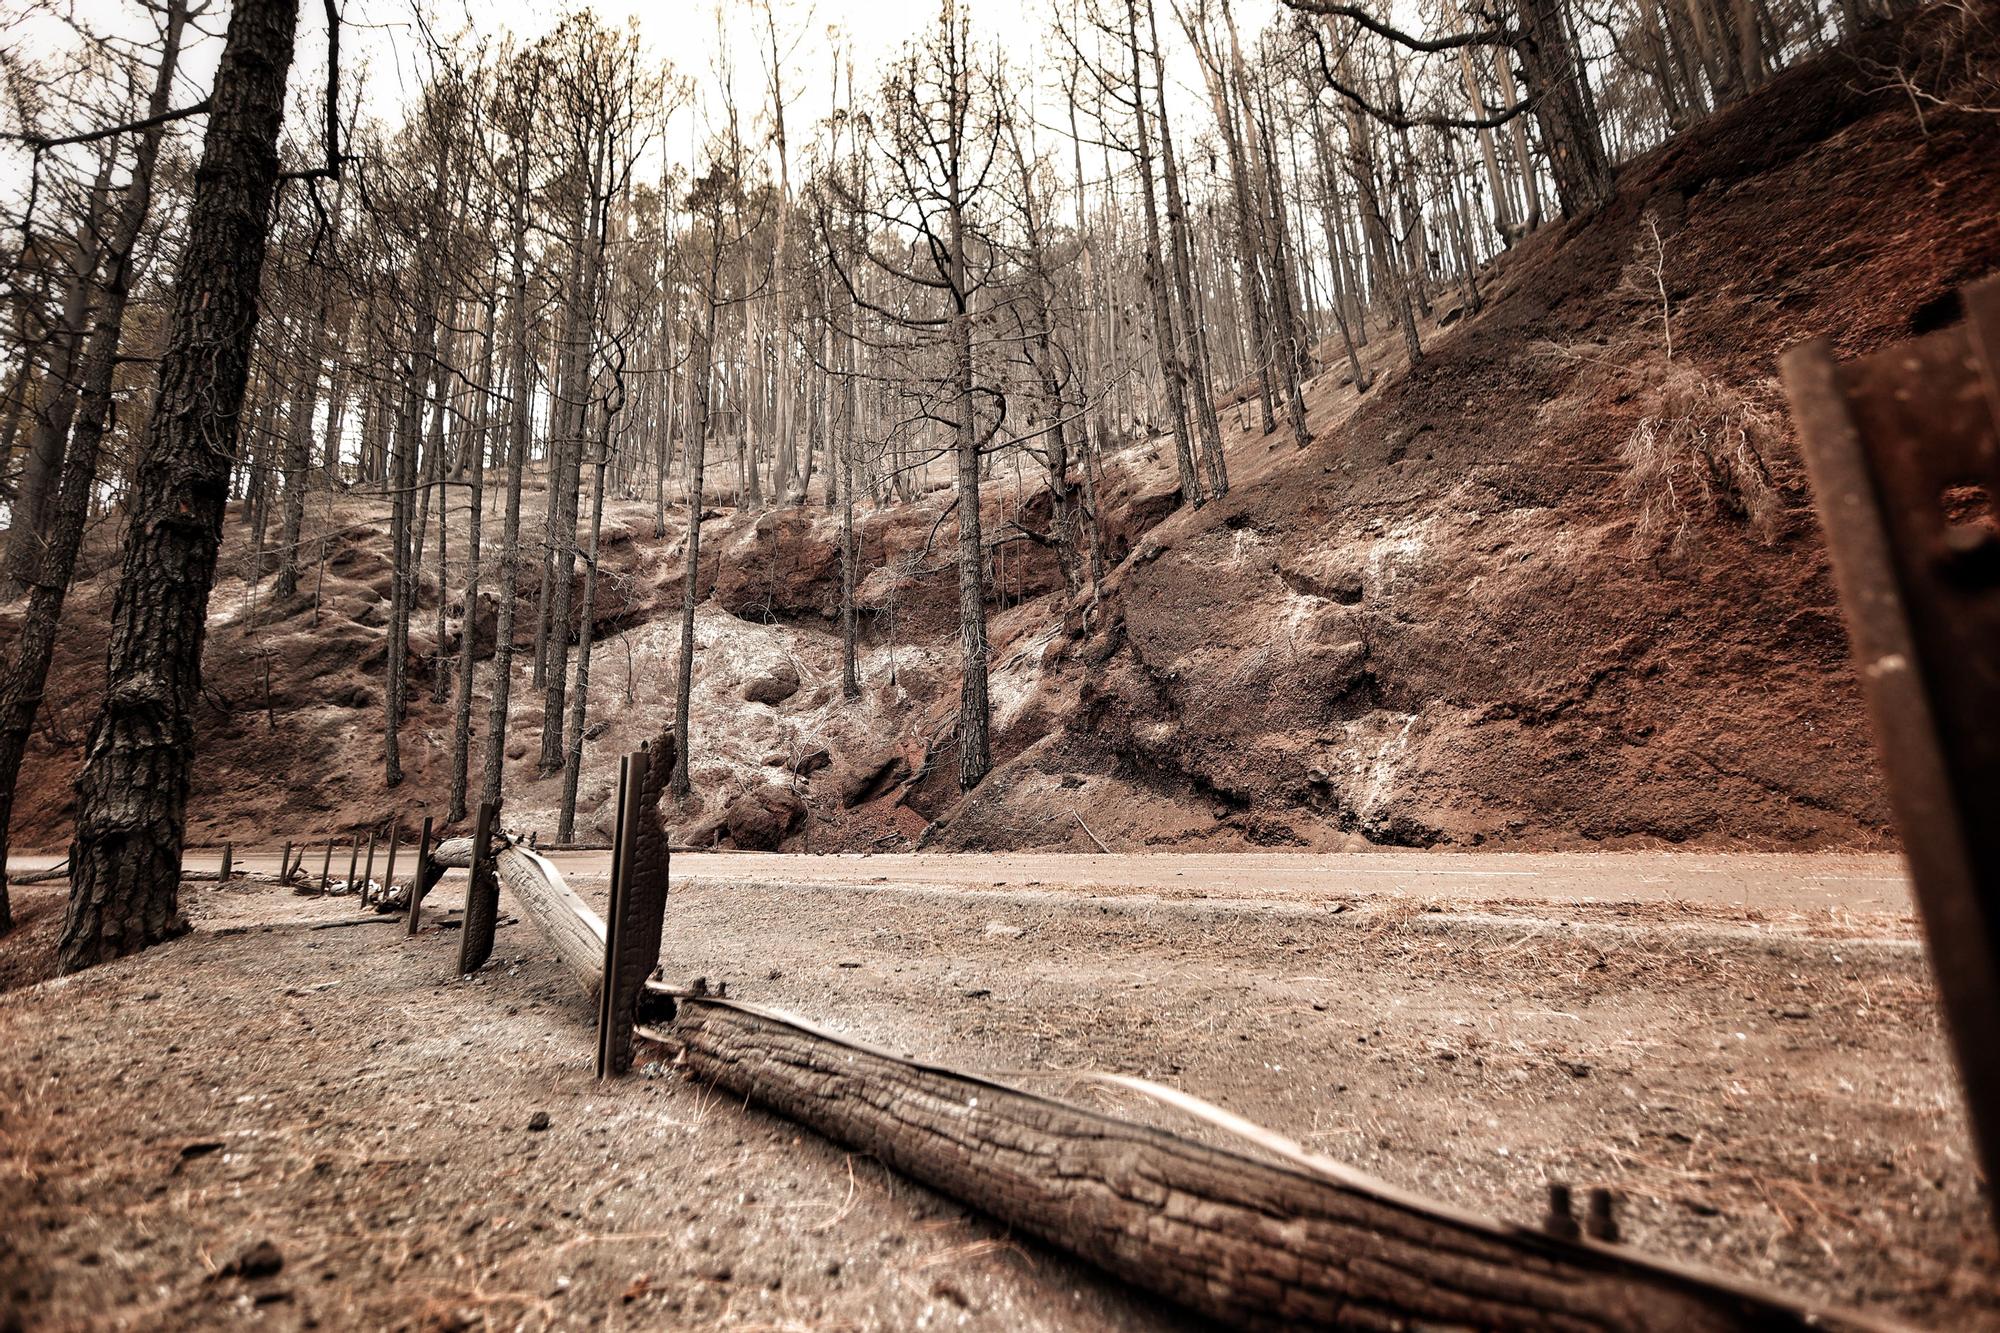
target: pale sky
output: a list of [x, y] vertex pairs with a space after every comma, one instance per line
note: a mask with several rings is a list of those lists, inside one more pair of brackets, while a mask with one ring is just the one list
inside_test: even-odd
[[[545, 34], [567, 14], [589, 7], [611, 24], [637, 18], [643, 49], [695, 84], [699, 107], [719, 108], [721, 55], [726, 48], [733, 60], [740, 113], [761, 117], [768, 102], [763, 7], [736, 0], [641, 3], [637, 0], [604, 0], [592, 7], [556, 0], [420, 0], [432, 31], [444, 37], [465, 30], [496, 39], [506, 30], [526, 39]], [[938, 18], [938, 0], [775, 0], [782, 49], [787, 49], [786, 81], [791, 139], [800, 144], [829, 106], [833, 28], [852, 46], [861, 92], [871, 92], [880, 66]], [[388, 121], [421, 79], [426, 47], [418, 31], [418, 0], [340, 0], [343, 16], [343, 105], [359, 77], [365, 105]], [[962, 0], [976, 39], [999, 44], [1024, 95], [1045, 99], [1054, 93], [1055, 39], [1048, 34], [1052, 0]], [[323, 6], [302, 0], [299, 43], [290, 81], [295, 100], [323, 84], [326, 48]], [[198, 22], [215, 36], [193, 41], [181, 61], [179, 102], [193, 102], [207, 93], [226, 12], [222, 0], [210, 0], [216, 10]], [[29, 53], [73, 38], [46, 17], [22, 18], [36, 0], [0, 0], [0, 23], [9, 49]], [[135, 38], [152, 33], [151, 20], [131, 0], [71, 0], [74, 15], [93, 30]], [[1159, 20], [1170, 55], [1169, 76], [1184, 93], [1169, 100], [1205, 117], [1197, 71], [1163, 0]], [[1276, 0], [1237, 0], [1238, 23], [1246, 38], [1266, 25]], [[24, 175], [24, 154], [0, 150], [0, 194], [12, 198]], [[668, 134], [664, 150], [679, 161], [687, 158], [698, 127], [684, 115]], [[296, 116], [287, 119], [288, 133], [315, 133]]]
[[[534, 39], [580, 8], [592, 8], [610, 25], [636, 19], [642, 50], [693, 84], [696, 99], [653, 149], [685, 167], [723, 101], [720, 77], [725, 51], [733, 62], [737, 106], [747, 138], [762, 138], [768, 104], [768, 40], [761, 6], [738, 0], [602, 0], [593, 6], [555, 0], [340, 0], [342, 11], [342, 106], [349, 105], [357, 85], [368, 112], [389, 123], [420, 82], [429, 56], [417, 15], [442, 39], [468, 30], [497, 44], [504, 31]], [[938, 20], [938, 0], [774, 0], [786, 70], [786, 125], [795, 156], [829, 108], [835, 41], [852, 45], [858, 93], [870, 97], [883, 64]], [[1076, 0], [962, 0], [976, 42], [993, 42], [1006, 54], [1019, 97], [1031, 99], [1044, 125], [1066, 122], [1058, 75], [1060, 42], [1050, 31], [1051, 4]], [[326, 21], [322, 4], [301, 0], [298, 52], [292, 63], [292, 109], [285, 128], [293, 147], [318, 146], [318, 91], [326, 77]], [[1200, 74], [1166, 0], [1159, 0], [1161, 37], [1168, 50], [1169, 101], [1189, 138], [1210, 128]], [[12, 52], [34, 53], [77, 42], [70, 29], [34, 12], [42, 0], [0, 0], [0, 37]], [[215, 10], [197, 19], [207, 38], [191, 38], [180, 64], [176, 104], [195, 102], [208, 92], [226, 18], [226, 0], [209, 0]], [[70, 0], [70, 11], [84, 27], [137, 42], [152, 40], [153, 20], [133, 0]], [[0, 145], [0, 215], [18, 219], [29, 158], [21, 148]], [[1279, 0], [1236, 0], [1236, 21], [1246, 40], [1269, 23]]]

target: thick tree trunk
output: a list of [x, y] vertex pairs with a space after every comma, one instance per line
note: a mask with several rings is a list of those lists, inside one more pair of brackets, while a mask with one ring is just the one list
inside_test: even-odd
[[527, 165], [525, 154], [517, 154], [517, 176], [510, 200], [510, 327], [508, 430], [509, 443], [507, 493], [504, 519], [493, 678], [482, 766], [481, 801], [496, 804], [501, 797], [509, 715], [520, 558], [519, 548], [522, 487], [530, 438], [529, 417], [534, 385], [528, 354], [529, 322], [526, 291]]
[[[36, 565], [14, 660], [0, 686], [0, 933], [12, 926], [4, 875], [14, 795], [27, 744], [43, 696], [65, 599], [95, 490], [100, 447], [110, 418], [118, 352], [133, 275], [134, 251], [150, 210], [154, 170], [166, 127], [164, 121], [143, 132], [137, 146], [131, 181], [105, 249], [103, 275], [88, 345], [79, 376], [81, 398], [48, 531], [48, 545]], [[166, 11], [162, 51], [148, 108], [148, 117], [158, 117], [168, 109], [187, 15], [186, 0], [172, 0]]]
[[485, 483], [493, 388], [497, 300], [489, 297], [484, 314], [477, 420], [472, 432], [469, 527], [466, 577], [460, 622], [459, 664], [454, 713], [452, 761], [447, 823], [455, 823], [467, 817], [471, 744], [472, 699], [475, 673]]
[[112, 612], [108, 696], [91, 730], [78, 795], [69, 910], [58, 952], [65, 973], [147, 947], [186, 930], [177, 899], [204, 635], [240, 411], [257, 322], [259, 288], [278, 166], [277, 143], [297, 20], [297, 0], [239, 0], [232, 12], [211, 98], [212, 110], [191, 204], [168, 345], [161, 363], [159, 391], [133, 479], [122, 577]]
[[1536, 102], [1534, 113], [1550, 163], [1559, 202], [1566, 216], [1588, 215], [1608, 202], [1614, 190], [1613, 175], [1579, 61], [1566, 26], [1561, 0], [1522, 0], [1518, 8], [1520, 36], [1514, 47]]
[[1136, 0], [1126, 0], [1126, 19], [1133, 80], [1131, 95], [1136, 127], [1136, 152], [1146, 236], [1144, 271], [1152, 309], [1155, 342], [1176, 449], [1176, 457], [1182, 502], [1193, 507], [1204, 502], [1195, 463], [1186, 400], [1186, 369], [1181, 360], [1163, 258], [1163, 245], [1154, 190], [1150, 114], [1146, 102]]
[[1212, 1145], [948, 1069], [915, 1063], [753, 1004], [680, 993], [672, 1021], [641, 1028], [641, 1035], [678, 1047], [688, 1072], [1151, 1291], [1236, 1329], [1377, 1328], [1745, 1331], [1867, 1326], [1762, 1289], [1645, 1258], [1613, 1246], [1565, 1242], [1483, 1219], [1396, 1190], [1166, 1088], [1153, 1095], [1257, 1144], [1266, 1157]]
[[4, 573], [0, 573], [0, 592], [10, 596], [33, 585], [43, 555], [51, 500], [60, 483], [66, 443], [75, 413], [80, 383], [77, 360], [83, 349], [92, 288], [101, 256], [109, 180], [116, 152], [105, 147], [71, 259], [74, 266], [65, 293], [58, 326], [51, 331], [49, 356], [32, 422], [17, 494], [11, 506]]

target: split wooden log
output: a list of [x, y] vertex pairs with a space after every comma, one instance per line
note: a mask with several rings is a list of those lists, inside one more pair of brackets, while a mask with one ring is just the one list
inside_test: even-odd
[[[1274, 1163], [953, 1071], [918, 1064], [826, 1033], [801, 1020], [739, 1002], [681, 994], [676, 1015], [639, 1033], [680, 1049], [690, 1072], [1145, 1288], [1239, 1328], [1295, 1327], [1694, 1330], [1872, 1327], [1865, 1319], [1813, 1309], [1779, 1294], [1604, 1245], [1565, 1241], [1458, 1212], [1317, 1159], [1253, 1126], [1231, 1125], [1297, 1160]], [[1161, 1088], [1162, 1100], [1193, 1103]], [[1217, 1124], [1234, 1119], [1206, 1107]]]
[[[588, 996], [595, 998], [601, 983], [606, 933], [605, 921], [566, 884], [554, 866], [524, 844], [511, 840], [494, 851], [494, 867], [499, 880], [548, 939], [564, 966], [577, 978]], [[435, 845], [430, 858], [441, 866], [471, 869], [474, 843], [471, 837], [456, 837]]]
[[[1270, 1155], [1255, 1157], [875, 1049], [775, 1011], [652, 982], [637, 1009], [637, 1034], [679, 1049], [690, 1072], [1144, 1288], [1241, 1329], [1302, 1327], [1721, 1331], [1882, 1327], [1863, 1318], [1816, 1308], [1764, 1288], [1640, 1255], [1629, 1249], [1498, 1224], [1372, 1180], [1171, 1089], [1100, 1075], [1196, 1114]], [[540, 855], [510, 839], [493, 857], [498, 875], [592, 997], [600, 989], [607, 952], [605, 923]], [[471, 867], [474, 840], [460, 837], [433, 849], [438, 864]]]

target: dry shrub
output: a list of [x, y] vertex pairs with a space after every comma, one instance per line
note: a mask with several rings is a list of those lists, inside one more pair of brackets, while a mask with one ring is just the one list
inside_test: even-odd
[[1785, 429], [1780, 414], [1688, 363], [1658, 360], [1642, 398], [1643, 415], [1620, 449], [1625, 491], [1639, 509], [1635, 540], [1648, 549], [1685, 550], [1693, 539], [1695, 518], [1704, 513], [1719, 514], [1748, 524], [1761, 540], [1774, 541], [1783, 530], [1787, 508], [1769, 463]]

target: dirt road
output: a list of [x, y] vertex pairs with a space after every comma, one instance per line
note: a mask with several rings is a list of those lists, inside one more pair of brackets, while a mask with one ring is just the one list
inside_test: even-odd
[[[1189, 1089], [1391, 1181], [1513, 1220], [1536, 1219], [1547, 1180], [1614, 1187], [1630, 1242], [1943, 1327], [2000, 1327], [1994, 1244], [1973, 1177], [1931, 990], [1894, 862], [1860, 857], [1361, 857], [1327, 858], [676, 857], [663, 963], [876, 1042], [1151, 1118], [1073, 1074], [1093, 1068], [1140, 1074]], [[503, 927], [495, 965], [470, 982], [452, 978], [456, 933], [357, 925], [352, 901], [191, 884], [198, 934], [94, 973], [1, 995], [0, 1140], [0, 1212], [22, 1217], [0, 1277], [36, 1324], [357, 1326], [1150, 1329], [1176, 1318], [1123, 1288], [778, 1121], [719, 1099], [659, 1065], [613, 1086], [589, 1081], [588, 1014], [529, 926]], [[252, 1279], [217, 1272], [261, 1238], [286, 1256], [282, 1272]], [[602, 895], [591, 854], [563, 854], [580, 892]], [[20, 889], [28, 913], [59, 911], [60, 887]]]
[[[1556, 854], [1395, 852], [1327, 855], [1287, 853], [1092, 855], [1056, 854], [952, 854], [796, 856], [728, 852], [674, 855], [673, 879], [722, 883], [811, 886], [897, 885], [906, 887], [1040, 889], [1091, 896], [1146, 894], [1175, 898], [1308, 901], [1354, 894], [1476, 896], [1569, 902], [1608, 901], [1742, 906], [1777, 912], [1909, 911], [1908, 888], [1900, 856], [1826, 853], [1799, 855], [1654, 853]], [[608, 875], [611, 857], [604, 851], [552, 851], [549, 857], [568, 875]], [[236, 868], [275, 872], [279, 850], [238, 850]], [[189, 871], [212, 871], [220, 864], [220, 849], [198, 847], [185, 858]], [[14, 857], [9, 864], [16, 873], [53, 867], [63, 858], [46, 854]], [[309, 850], [307, 870], [316, 875], [323, 859], [317, 846]], [[346, 874], [345, 850], [335, 855], [332, 874]], [[398, 866], [407, 872], [413, 852], [404, 844]], [[388, 852], [378, 851], [378, 875]]]

